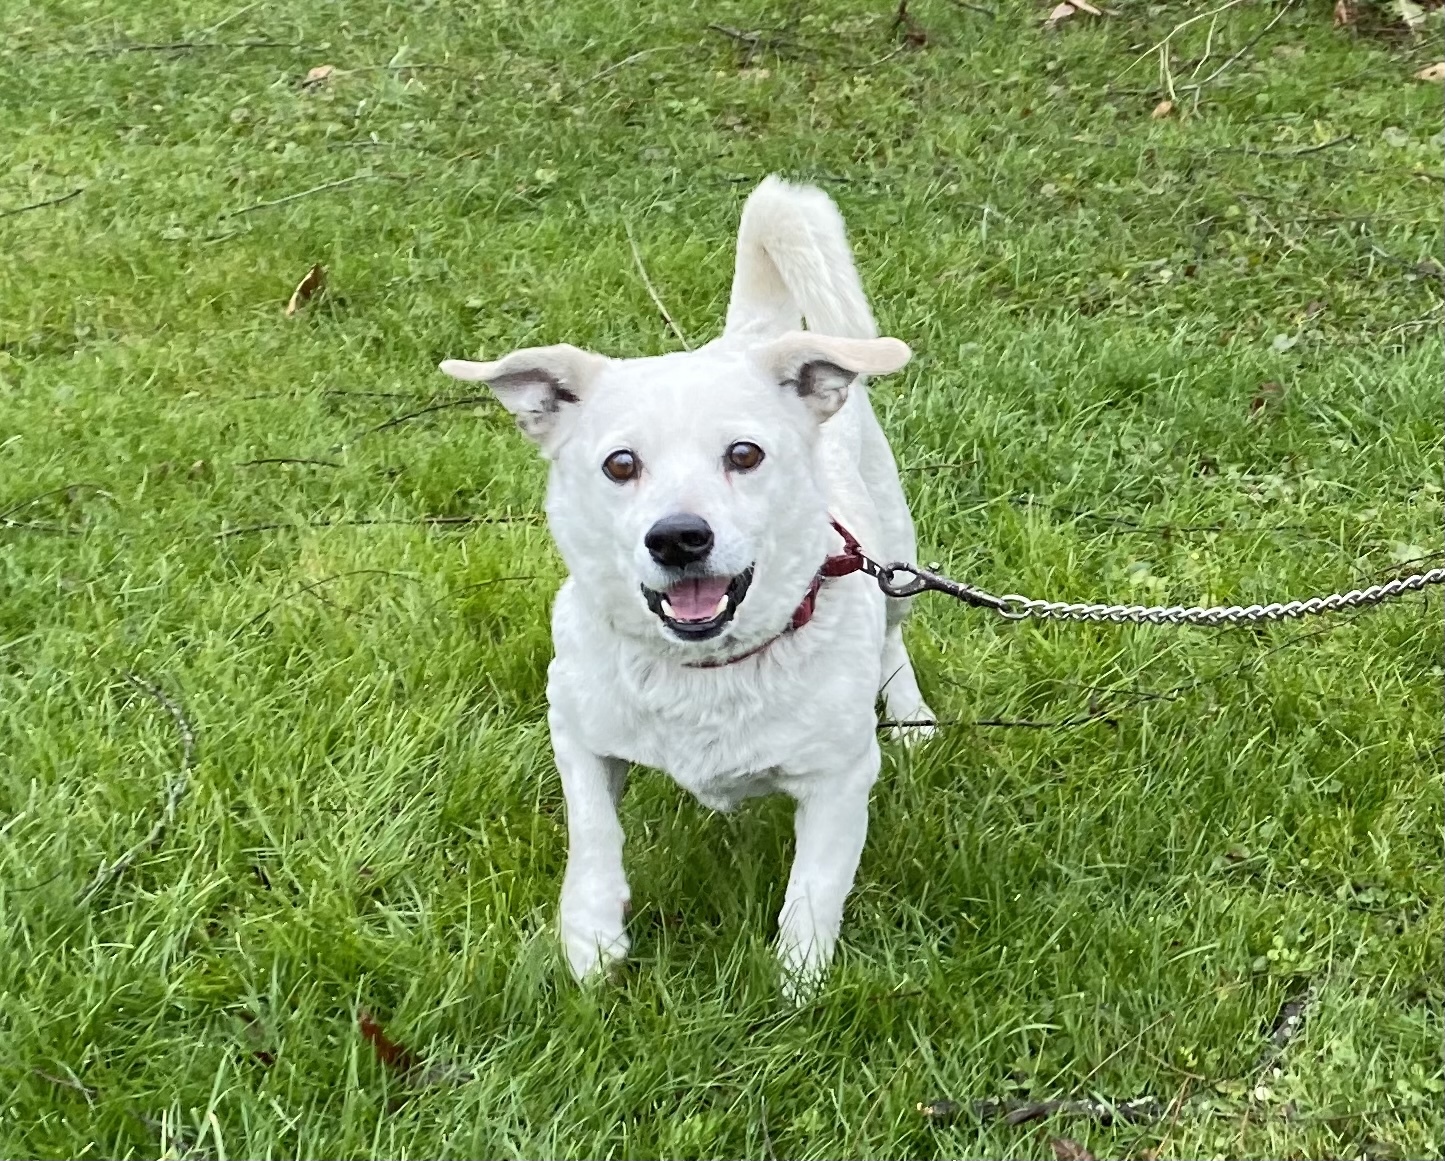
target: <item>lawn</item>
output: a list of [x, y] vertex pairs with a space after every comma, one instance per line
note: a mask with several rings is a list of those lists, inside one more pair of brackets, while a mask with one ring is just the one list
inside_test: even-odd
[[[780, 999], [769, 945], [791, 844], [789, 804], [773, 799], [715, 816], [648, 772], [625, 801], [634, 961], [618, 981], [583, 991], [565, 973], [552, 929], [566, 833], [543, 717], [548, 607], [562, 570], [539, 515], [545, 469], [500, 408], [438, 375], [436, 362], [563, 340], [621, 355], [679, 348], [638, 267], [691, 343], [720, 328], [741, 199], [769, 171], [818, 182], [840, 202], [883, 328], [914, 346], [914, 363], [872, 389], [917, 515], [923, 559], [990, 590], [1077, 600], [1252, 602], [1342, 590], [1423, 567], [1441, 552], [1442, 88], [1412, 74], [1440, 57], [1441, 8], [1412, 35], [1391, 6], [1359, 3], [1341, 28], [1324, 0], [1206, 6], [1126, 0], [1040, 28], [1047, 4], [916, 0], [900, 24], [889, 1], [701, 3], [9, 0], [0, 18], [0, 1154], [6, 1157], [1056, 1157], [1264, 1157], [1442, 1156], [1442, 631], [1438, 592], [1361, 614], [1247, 630], [1018, 624], [924, 597], [908, 631], [923, 688], [948, 726], [922, 749], [889, 748], [838, 964], [817, 999], [795, 1010]], [[288, 317], [287, 297], [315, 263], [327, 284]]]

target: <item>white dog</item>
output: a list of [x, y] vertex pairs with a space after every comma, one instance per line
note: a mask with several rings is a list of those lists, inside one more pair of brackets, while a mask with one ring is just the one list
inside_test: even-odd
[[863, 377], [898, 371], [911, 355], [903, 341], [878, 336], [836, 208], [822, 191], [767, 178], [743, 210], [731, 301], [722, 337], [693, 352], [617, 360], [565, 345], [520, 350], [494, 362], [445, 361], [441, 370], [459, 379], [486, 382], [551, 463], [546, 514], [569, 573], [555, 601], [548, 691], [551, 738], [567, 804], [569, 855], [561, 893], [561, 932], [570, 966], [580, 980], [626, 957], [629, 895], [617, 809], [629, 762], [660, 768], [709, 807], [727, 811], [749, 796], [781, 790], [796, 799], [796, 853], [779, 922], [778, 949], [790, 994], [817, 979], [831, 959], [865, 839], [871, 790], [880, 768], [875, 711], [880, 692], [890, 717], [926, 734], [934, 720], [919, 691], [900, 632], [906, 603], [887, 601], [871, 578], [857, 573], [856, 546], [880, 562], [914, 559], [914, 531], [892, 454], [867, 398]]

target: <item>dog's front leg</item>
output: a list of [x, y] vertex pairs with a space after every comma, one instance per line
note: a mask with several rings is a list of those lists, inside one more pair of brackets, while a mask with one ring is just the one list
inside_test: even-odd
[[593, 754], [576, 739], [558, 713], [550, 715], [551, 738], [565, 798], [569, 842], [568, 857], [561, 894], [560, 917], [561, 937], [571, 970], [580, 981], [627, 957], [629, 942], [624, 926], [630, 895], [622, 863], [623, 833], [616, 813], [627, 770], [625, 761]]
[[871, 734], [861, 755], [830, 773], [800, 780], [794, 793], [797, 803], [795, 818], [796, 851], [779, 923], [778, 952], [784, 971], [784, 989], [791, 999], [802, 999], [812, 990], [831, 960], [839, 933], [845, 900], [850, 893], [867, 833], [870, 792], [880, 769], [880, 752]]

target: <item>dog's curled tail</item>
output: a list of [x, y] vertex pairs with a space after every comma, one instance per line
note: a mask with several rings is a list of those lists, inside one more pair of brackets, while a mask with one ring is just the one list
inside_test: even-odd
[[831, 199], [816, 187], [789, 184], [773, 175], [764, 179], [745, 203], [740, 224], [735, 273], [724, 335], [765, 339], [799, 328], [802, 317], [810, 330], [843, 338], [874, 338], [879, 334], [848, 245], [843, 219]]

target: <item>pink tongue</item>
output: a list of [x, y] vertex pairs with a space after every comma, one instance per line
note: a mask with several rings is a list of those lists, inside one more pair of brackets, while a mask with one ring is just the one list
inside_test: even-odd
[[731, 577], [710, 577], [709, 578], [685, 580], [667, 590], [667, 599], [672, 608], [672, 616], [679, 621], [706, 621], [712, 619], [719, 600], [725, 595], [731, 582]]

